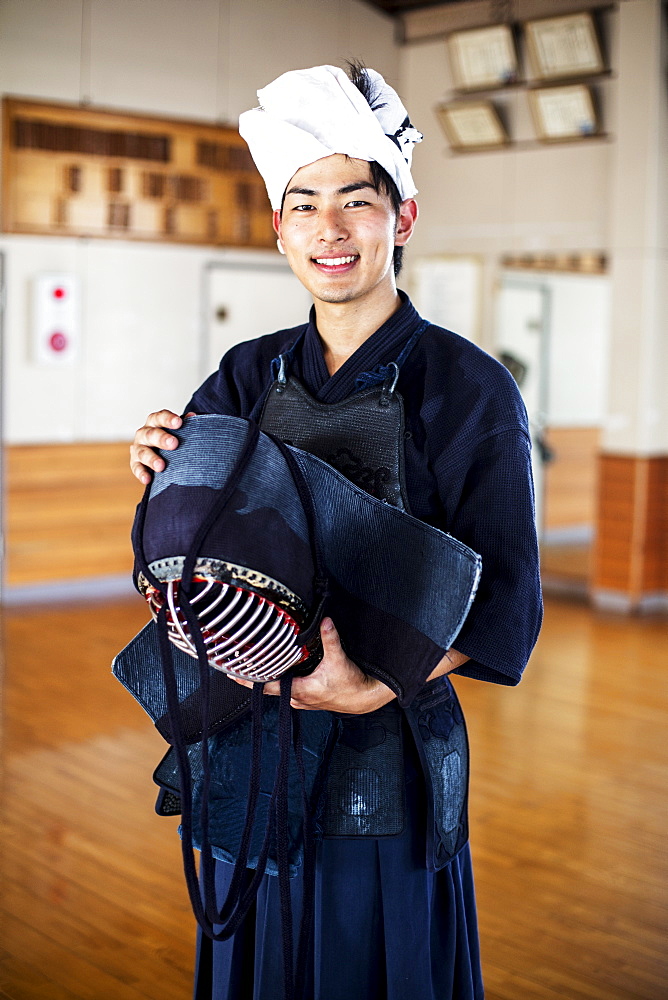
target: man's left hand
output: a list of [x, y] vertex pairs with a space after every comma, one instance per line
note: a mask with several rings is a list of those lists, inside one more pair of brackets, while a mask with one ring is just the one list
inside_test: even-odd
[[[324, 655], [316, 669], [306, 677], [293, 677], [291, 705], [296, 709], [321, 710], [351, 714], [365, 714], [373, 711], [388, 703], [396, 697], [390, 688], [375, 678], [367, 675], [345, 654], [337, 631], [331, 619], [323, 618], [320, 630]], [[278, 695], [280, 691], [280, 682], [269, 682], [264, 685], [264, 694]], [[252, 681], [238, 681], [245, 686], [252, 687]]]

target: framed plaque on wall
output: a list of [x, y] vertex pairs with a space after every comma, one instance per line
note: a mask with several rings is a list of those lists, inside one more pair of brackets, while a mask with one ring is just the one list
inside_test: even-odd
[[538, 136], [543, 141], [553, 141], [582, 139], [596, 135], [600, 129], [590, 88], [583, 84], [573, 85], [538, 88], [529, 91], [529, 100]]
[[512, 29], [507, 24], [458, 32], [449, 36], [447, 43], [455, 88], [462, 90], [480, 90], [505, 86], [516, 81], [518, 77], [518, 61]]
[[539, 80], [552, 80], [602, 73], [605, 67], [593, 17], [588, 12], [526, 22], [524, 27], [529, 59], [533, 76]]
[[458, 151], [468, 150], [472, 151], [496, 148], [507, 145], [509, 141], [507, 133], [493, 104], [488, 101], [467, 101], [465, 102], [454, 102], [438, 106], [436, 112], [440, 124], [452, 148]]

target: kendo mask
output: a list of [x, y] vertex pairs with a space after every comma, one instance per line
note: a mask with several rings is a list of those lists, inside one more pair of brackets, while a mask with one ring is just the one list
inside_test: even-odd
[[[311, 496], [285, 446], [258, 435], [255, 428], [242, 422], [228, 423], [231, 418], [201, 417], [186, 421], [179, 450], [169, 455], [167, 469], [154, 478], [145, 509], [137, 520], [134, 541], [139, 568], [137, 583], [155, 618], [165, 605], [169, 638], [180, 650], [196, 658], [198, 640], [203, 644], [209, 665], [223, 673], [256, 682], [275, 680], [289, 670], [302, 674], [314, 668], [321, 655], [318, 627], [321, 616], [324, 584]], [[192, 624], [195, 618], [199, 627], [199, 637]]]
[[133, 540], [138, 566], [137, 582], [155, 616], [164, 605], [171, 643], [193, 658], [203, 648], [209, 665], [218, 671], [258, 682], [277, 679], [287, 671], [309, 672], [320, 659], [318, 624], [325, 610], [334, 617], [346, 653], [364, 670], [388, 683], [402, 702], [409, 702], [455, 639], [470, 605], [479, 574], [480, 557], [452, 537], [370, 496], [317, 457], [282, 444], [242, 418], [208, 415], [185, 419], [177, 451], [165, 453], [166, 469], [155, 475], [136, 521]]

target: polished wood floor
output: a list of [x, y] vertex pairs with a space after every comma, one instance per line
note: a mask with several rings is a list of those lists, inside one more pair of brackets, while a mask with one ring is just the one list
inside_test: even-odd
[[[472, 835], [488, 1000], [661, 1000], [668, 997], [668, 933], [666, 828], [668, 621], [606, 618], [579, 605], [551, 600], [544, 630], [524, 681], [516, 690], [458, 680], [473, 745]], [[138, 599], [110, 604], [12, 609], [5, 614], [3, 841], [0, 947], [0, 997], [22, 1000], [184, 1000], [190, 997], [194, 933], [181, 875], [176, 822], [154, 815], [151, 773], [164, 748], [143, 712], [109, 674], [110, 658], [146, 620], [143, 603]]]

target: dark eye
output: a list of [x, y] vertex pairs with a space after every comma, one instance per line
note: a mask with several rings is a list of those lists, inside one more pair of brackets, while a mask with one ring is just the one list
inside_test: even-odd
[[302, 212], [307, 212], [313, 210], [314, 206], [307, 204], [297, 205], [293, 207], [293, 211]]
[[347, 203], [345, 207], [361, 207], [365, 206], [369, 204], [369, 202], [362, 200], [355, 200]]

